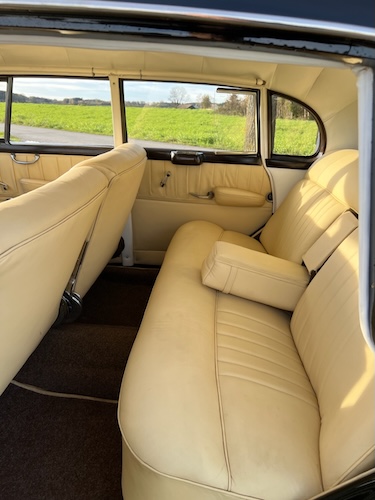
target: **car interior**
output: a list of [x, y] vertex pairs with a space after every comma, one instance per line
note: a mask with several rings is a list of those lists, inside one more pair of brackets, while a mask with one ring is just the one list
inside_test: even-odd
[[300, 18], [259, 15], [191, 7], [101, 1], [62, 5], [54, 2], [22, 2], [0, 6], [0, 384], [0, 497], [6, 499], [249, 500], [375, 499], [375, 376], [373, 320], [374, 280], [374, 225], [373, 210], [375, 29], [329, 22], [302, 22]]

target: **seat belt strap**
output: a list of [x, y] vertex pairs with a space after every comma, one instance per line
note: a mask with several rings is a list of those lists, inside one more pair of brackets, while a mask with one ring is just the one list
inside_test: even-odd
[[304, 263], [310, 275], [313, 277], [319, 270], [345, 238], [351, 234], [358, 226], [358, 220], [355, 214], [351, 211], [346, 211], [337, 218], [318, 239], [302, 257]]

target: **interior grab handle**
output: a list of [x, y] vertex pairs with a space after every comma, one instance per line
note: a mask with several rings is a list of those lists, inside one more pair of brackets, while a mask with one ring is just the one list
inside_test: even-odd
[[179, 165], [185, 165], [198, 166], [202, 164], [204, 157], [203, 152], [188, 151], [182, 150], [184, 151], [171, 151], [171, 163]]
[[202, 195], [195, 193], [190, 192], [189, 194], [199, 199], [205, 199], [210, 200], [214, 198], [214, 193], [213, 191], [209, 191], [206, 195]]
[[18, 164], [25, 165], [30, 165], [35, 163], [39, 160], [40, 156], [39, 154], [34, 154], [34, 159], [30, 161], [25, 161], [17, 160], [16, 155], [15, 153], [11, 153], [10, 155], [13, 161]]

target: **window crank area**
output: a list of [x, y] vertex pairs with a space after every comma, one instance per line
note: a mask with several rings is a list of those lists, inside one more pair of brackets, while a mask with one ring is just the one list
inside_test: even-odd
[[164, 188], [166, 185], [168, 180], [171, 176], [172, 175], [171, 171], [167, 171], [165, 175], [160, 182], [160, 187]]

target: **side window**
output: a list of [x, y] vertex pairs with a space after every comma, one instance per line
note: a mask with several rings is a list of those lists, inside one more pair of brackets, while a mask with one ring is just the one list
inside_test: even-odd
[[323, 126], [313, 112], [301, 103], [295, 101], [287, 97], [276, 94], [270, 94], [271, 121], [271, 152], [272, 156], [281, 155], [310, 158], [315, 156], [323, 149], [322, 136]]
[[145, 147], [165, 149], [184, 149], [204, 151], [243, 153], [254, 155], [258, 152], [258, 104], [258, 96], [257, 91], [222, 88], [212, 85], [169, 83], [171, 82], [124, 81], [123, 86], [125, 101], [127, 131], [129, 140], [135, 140]]
[[113, 146], [112, 118], [110, 98], [110, 89], [108, 80], [68, 78], [45, 78], [15, 77], [13, 83], [10, 136], [9, 143], [32, 143], [79, 146]]

